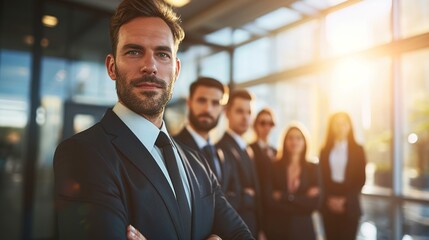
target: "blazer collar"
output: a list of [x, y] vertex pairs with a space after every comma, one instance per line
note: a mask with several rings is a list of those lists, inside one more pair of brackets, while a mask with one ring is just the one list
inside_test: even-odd
[[210, 144], [210, 142], [205, 140], [203, 137], [201, 137], [195, 130], [194, 131], [190, 125], [187, 125], [185, 128], [187, 131], [192, 137], [194, 141], [198, 147], [198, 149], [202, 149], [204, 147], [208, 144]]

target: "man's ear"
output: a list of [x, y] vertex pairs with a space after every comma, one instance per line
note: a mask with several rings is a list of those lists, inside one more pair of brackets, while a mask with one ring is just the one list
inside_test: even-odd
[[190, 109], [191, 105], [191, 100], [189, 95], [186, 99], [186, 104], [188, 109]]
[[174, 80], [177, 80], [179, 76], [181, 68], [181, 62], [179, 58], [177, 56], [176, 59], [176, 70], [175, 74], [177, 75], [175, 75], [176, 79]]
[[112, 80], [116, 80], [117, 76], [116, 75], [116, 71], [115, 58], [112, 54], [108, 54], [105, 61], [105, 65], [109, 76]]

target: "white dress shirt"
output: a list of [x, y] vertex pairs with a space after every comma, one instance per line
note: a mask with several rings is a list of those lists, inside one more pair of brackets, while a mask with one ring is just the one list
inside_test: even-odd
[[336, 142], [330, 153], [329, 160], [331, 171], [331, 177], [334, 182], [341, 183], [344, 181], [345, 177], [345, 173], [346, 167], [348, 160], [348, 144], [346, 140], [344, 141]]
[[[186, 125], [186, 128], [189, 132], [197, 144], [198, 148], [202, 151], [203, 151], [203, 148], [208, 145], [213, 146], [214, 146], [210, 141], [210, 139], [206, 140], [193, 129], [190, 125]], [[215, 169], [212, 170], [215, 171], [217, 176], [220, 178], [222, 177], [222, 172], [219, 160], [216, 156], [216, 159], [214, 159], [214, 165]]]
[[[172, 183], [167, 169], [165, 164], [163, 160], [163, 156], [161, 151], [155, 144], [157, 138], [160, 131], [164, 132], [171, 140], [170, 136], [163, 121], [161, 129], [159, 129], [151, 122], [145, 118], [137, 114], [119, 102], [114, 106], [113, 111], [127, 126], [135, 135], [151, 154], [162, 172], [167, 180], [174, 194], [175, 194], [174, 188]], [[190, 194], [190, 186], [187, 177], [183, 162], [180, 157], [177, 150], [175, 145], [173, 143], [173, 149], [178, 165], [178, 167], [181, 178], [190, 209], [192, 209], [191, 205]], [[150, 159], [143, 159], [146, 161], [150, 161]]]
[[197, 144], [197, 145], [199, 149], [203, 149], [207, 144], [210, 144], [210, 142], [206, 140], [195, 131], [191, 126], [187, 125], [186, 124], [186, 128], [193, 138]]
[[243, 139], [243, 138], [232, 130], [230, 129], [227, 130], [227, 131], [232, 137], [236, 142], [242, 150], [246, 151], [247, 146], [248, 144]]

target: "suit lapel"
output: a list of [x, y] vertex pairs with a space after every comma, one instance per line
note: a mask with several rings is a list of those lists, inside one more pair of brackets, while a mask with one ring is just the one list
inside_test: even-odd
[[[248, 184], [252, 184], [253, 183], [256, 188], [256, 183], [255, 178], [251, 175], [255, 176], [254, 168], [252, 165], [253, 163], [251, 158], [248, 151], [246, 151], [250, 148], [246, 148], [246, 150], [242, 150], [238, 144], [231, 135], [230, 135], [226, 133], [225, 136], [226, 138], [230, 143], [231, 148], [231, 152], [234, 156], [237, 163], [240, 167], [242, 169], [240, 172], [244, 181], [245, 180]], [[251, 154], [250, 155], [253, 155], [253, 151]]]
[[198, 197], [199, 198], [201, 192], [200, 189], [199, 184], [197, 180], [197, 177], [192, 169], [192, 167], [183, 150], [178, 144], [175, 144], [176, 147], [185, 167], [185, 169], [187, 177], [190, 187], [190, 193], [192, 212], [191, 233], [192, 238], [194, 238], [195, 232], [198, 230], [193, 227], [195, 222], [196, 224], [198, 221], [198, 216], [200, 216], [200, 208], [201, 210], [200, 201], [196, 198]]
[[197, 150], [199, 150], [199, 148], [196, 142], [190, 133], [186, 128], [183, 128], [182, 130], [177, 137], [178, 140], [183, 142], [184, 144], [189, 146], [191, 148]]
[[146, 179], [151, 183], [163, 200], [177, 231], [183, 240], [184, 234], [181, 227], [180, 215], [177, 206], [175, 197], [167, 180], [154, 159], [150, 153], [138, 139], [120, 119], [109, 109], [101, 122], [106, 131], [107, 132], [115, 136], [112, 140], [112, 142], [123, 155], [138, 168], [141, 173], [146, 176]]

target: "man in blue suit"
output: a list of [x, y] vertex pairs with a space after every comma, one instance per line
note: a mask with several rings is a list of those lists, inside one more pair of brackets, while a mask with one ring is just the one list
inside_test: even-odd
[[203, 155], [215, 176], [216, 176], [224, 194], [230, 203], [234, 207], [237, 200], [236, 193], [238, 190], [239, 186], [234, 178], [236, 177], [235, 170], [230, 162], [225, 161], [224, 154], [221, 149], [217, 149], [211, 140], [209, 136], [210, 131], [217, 126], [221, 114], [225, 105], [229, 89], [216, 79], [208, 77], [200, 77], [190, 85], [190, 92], [187, 100], [188, 114], [188, 122], [174, 138], [177, 141], [187, 146]]
[[226, 108], [226, 116], [228, 120], [228, 128], [220, 140], [218, 141], [217, 146], [222, 149], [225, 155], [225, 160], [231, 162], [235, 169], [236, 178], [239, 186], [235, 196], [237, 201], [231, 202], [234, 207], [246, 223], [253, 235], [256, 239], [260, 233], [262, 238], [261, 219], [262, 214], [261, 210], [259, 182], [256, 172], [252, 150], [242, 137], [249, 128], [251, 120], [251, 107], [252, 95], [245, 89], [233, 91], [229, 98]]
[[174, 83], [180, 73], [180, 62], [176, 54], [184, 33], [175, 14], [163, 1], [151, 0], [124, 0], [119, 6], [111, 20], [112, 53], [106, 57], [106, 66], [109, 76], [116, 84], [118, 101], [113, 108], [108, 110], [102, 120], [89, 129], [66, 140], [59, 145], [54, 156], [55, 190], [55, 201], [57, 209], [59, 239], [126, 239], [127, 226], [132, 225], [147, 239], [211, 239], [215, 236], [225, 239], [253, 239], [247, 227], [225, 198], [219, 185], [207, 165], [202, 164], [194, 152], [178, 144], [170, 138], [163, 119], [163, 114], [167, 103], [171, 98]]

